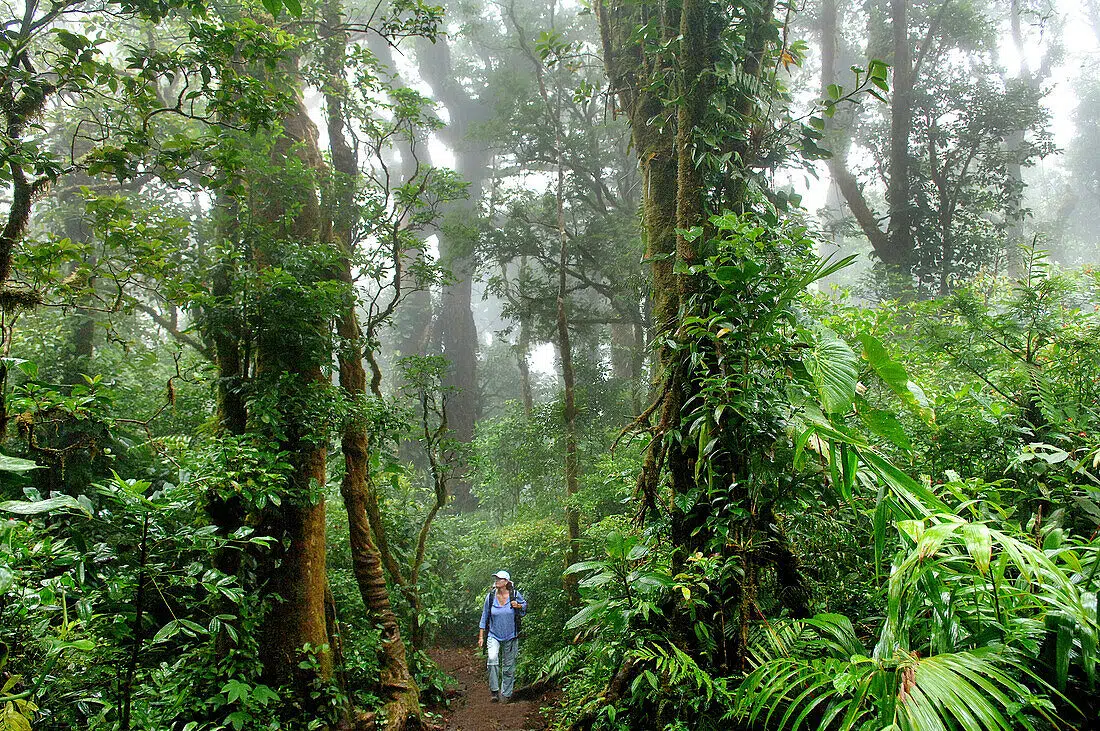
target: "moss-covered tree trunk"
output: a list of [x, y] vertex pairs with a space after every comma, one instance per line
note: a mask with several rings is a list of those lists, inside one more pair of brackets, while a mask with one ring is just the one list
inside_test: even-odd
[[[738, 6], [738, 26], [732, 40], [722, 38], [727, 25], [726, 9], [707, 0], [683, 0], [677, 5], [608, 0], [596, 4], [608, 73], [622, 110], [628, 117], [643, 176], [643, 224], [652, 268], [655, 337], [680, 346], [659, 348], [658, 391], [646, 419], [656, 414], [656, 424], [645, 424], [654, 435], [639, 478], [644, 513], [658, 509], [658, 483], [663, 475], [669, 492], [660, 499], [669, 521], [675, 572], [697, 551], [716, 552], [740, 568], [739, 580], [724, 582], [714, 597], [714, 636], [723, 638], [709, 660], [722, 668], [740, 666], [763, 572], [775, 570], [772, 558], [752, 548], [755, 536], [768, 529], [756, 515], [768, 512], [743, 486], [753, 454], [732, 447], [727, 454], [709, 456], [708, 471], [722, 473], [710, 483], [732, 486], [721, 504], [711, 504], [706, 486], [697, 480], [697, 448], [682, 414], [688, 404], [697, 404], [706, 380], [720, 368], [705, 344], [698, 349], [681, 334], [680, 317], [713, 305], [698, 301], [704, 294], [686, 267], [702, 263], [702, 249], [711, 237], [709, 204], [717, 201], [738, 213], [753, 208], [748, 183], [759, 152], [752, 141], [768, 121], [757, 114], [759, 99], [738, 88], [723, 89], [724, 101], [735, 113], [720, 121], [714, 118], [714, 97], [718, 90], [717, 63], [732, 63], [740, 74], [757, 79], [764, 72], [767, 54], [777, 36], [771, 2]], [[718, 179], [701, 158], [716, 151], [708, 147], [707, 134], [717, 123], [743, 126], [736, 131], [724, 130], [743, 171]], [[654, 45], [644, 46], [636, 29], [643, 26], [668, 42], [667, 51], [653, 52]], [[716, 543], [712, 522], [731, 505], [723, 541]], [[752, 440], [734, 434], [723, 437], [726, 443], [750, 445]], [[673, 89], [661, 99], [650, 90], [672, 83]], [[675, 641], [691, 647], [697, 640], [687, 632]]]
[[[316, 188], [324, 170], [316, 130], [298, 91], [289, 110], [281, 120], [281, 132], [270, 153], [269, 169], [256, 175], [252, 198], [257, 204], [255, 219], [260, 223], [248, 233], [259, 282], [257, 309], [260, 314], [256, 336], [256, 387], [274, 390], [277, 401], [266, 416], [278, 425], [272, 436], [293, 466], [281, 505], [264, 507], [260, 529], [279, 540], [265, 568], [266, 593], [274, 597], [258, 629], [264, 681], [275, 687], [291, 684], [306, 709], [316, 706], [315, 685], [332, 677], [332, 656], [329, 650], [324, 601], [326, 585], [325, 509], [322, 489], [326, 482], [327, 432], [309, 412], [317, 400], [327, 398], [328, 382], [323, 369], [331, 359], [328, 335], [329, 325], [318, 286], [327, 278], [320, 263], [326, 259], [327, 236]], [[284, 310], [287, 298], [300, 298], [302, 306]], [[290, 79], [298, 79], [296, 66], [288, 63]], [[283, 274], [295, 277], [291, 284]]]
[[[630, 125], [633, 148], [638, 158], [642, 180], [642, 226], [648, 260], [651, 267], [653, 328], [656, 333], [666, 333], [675, 328], [680, 300], [680, 290], [674, 270], [676, 251], [676, 225], [677, 165], [672, 126], [663, 123], [667, 110], [658, 90], [648, 82], [650, 78], [672, 74], [662, 58], [648, 55], [635, 32], [635, 27], [650, 24], [657, 29], [662, 40], [670, 41], [678, 34], [678, 24], [670, 14], [671, 10], [663, 4], [631, 2], [627, 0], [601, 0], [593, 5], [599, 21], [603, 55], [612, 89]], [[674, 358], [666, 346], [658, 350], [655, 386], [660, 423], [666, 425], [678, 420], [680, 407], [668, 381]], [[654, 510], [657, 497], [659, 440], [655, 439], [645, 456], [638, 483], [643, 495], [643, 511]]]

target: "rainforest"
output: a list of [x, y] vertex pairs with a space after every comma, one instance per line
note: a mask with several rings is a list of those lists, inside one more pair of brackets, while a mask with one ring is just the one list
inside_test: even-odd
[[995, 731], [1100, 729], [1100, 0], [0, 0], [0, 731]]

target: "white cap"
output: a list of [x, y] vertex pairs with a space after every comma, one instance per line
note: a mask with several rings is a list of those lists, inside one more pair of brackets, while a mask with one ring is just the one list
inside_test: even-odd
[[493, 578], [498, 578], [503, 579], [510, 582], [510, 576], [508, 572], [503, 570], [496, 572], [493, 576]]

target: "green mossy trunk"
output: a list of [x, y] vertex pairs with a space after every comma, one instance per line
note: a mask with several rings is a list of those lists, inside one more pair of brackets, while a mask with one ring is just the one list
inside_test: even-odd
[[[274, 687], [290, 684], [307, 710], [319, 702], [314, 696], [317, 684], [332, 677], [332, 655], [329, 649], [324, 600], [326, 585], [325, 506], [320, 488], [326, 484], [327, 434], [317, 432], [318, 426], [301, 408], [284, 408], [279, 403], [282, 434], [278, 441], [292, 467], [286, 496], [280, 506], [268, 506], [261, 517], [261, 530], [280, 540], [266, 566], [267, 592], [275, 597], [259, 628], [263, 680]], [[254, 264], [258, 273], [284, 264], [279, 257], [293, 255], [298, 248], [330, 246], [317, 195], [317, 184], [325, 169], [317, 144], [318, 134], [298, 93], [291, 109], [282, 120], [282, 132], [270, 155], [271, 173], [255, 182], [255, 191], [262, 207], [257, 212], [261, 225], [252, 244]], [[261, 320], [256, 347], [257, 382], [291, 389], [294, 395], [303, 399], [324, 398], [323, 390], [329, 384], [322, 367], [330, 360], [329, 352], [317, 352], [317, 334], [327, 332], [328, 324], [317, 317], [279, 326]], [[297, 284], [308, 291], [322, 282], [318, 273], [309, 273]], [[288, 63], [291, 78], [297, 78], [296, 66]], [[283, 177], [294, 170], [292, 181]], [[313, 660], [303, 663], [306, 654]]]

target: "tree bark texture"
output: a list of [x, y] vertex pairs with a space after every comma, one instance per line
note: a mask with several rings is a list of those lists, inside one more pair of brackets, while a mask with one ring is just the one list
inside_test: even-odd
[[[238, 317], [234, 294], [232, 290], [233, 264], [225, 260], [215, 263], [211, 272], [211, 291], [214, 301], [213, 310], [203, 314], [213, 345], [218, 375], [216, 394], [218, 422], [227, 433], [238, 435], [243, 434], [247, 427], [247, 410], [244, 389], [248, 373], [248, 360], [242, 351], [241, 324]], [[217, 211], [219, 236], [225, 241], [236, 243], [240, 240], [237, 220], [239, 205], [227, 196], [219, 196]]]
[[[707, 0], [682, 0], [673, 19], [667, 15], [670, 6], [613, 0], [595, 3], [609, 78], [630, 121], [643, 173], [643, 220], [653, 268], [653, 295], [657, 338], [680, 338], [678, 317], [685, 308], [707, 308], [689, 275], [676, 273], [672, 265], [689, 265], [701, 258], [697, 247], [709, 238], [708, 194], [713, 187], [697, 161], [707, 150], [696, 136], [707, 125], [717, 87], [714, 65], [729, 62], [750, 77], [759, 72], [776, 37], [772, 2], [745, 10], [744, 45], [738, 58], [721, 57], [724, 10]], [[696, 448], [683, 421], [684, 405], [695, 402], [705, 381], [721, 367], [710, 346], [702, 343], [690, 355], [665, 347], [660, 350], [659, 396], [639, 419], [655, 435], [645, 455], [639, 483], [645, 502], [642, 515], [656, 506], [658, 477], [668, 476], [667, 495], [674, 568], [697, 550], [714, 550], [741, 569], [740, 579], [725, 582], [713, 601], [715, 636], [723, 638], [709, 660], [721, 670], [743, 667], [750, 623], [756, 616], [761, 574], [773, 571], [786, 587], [798, 583], [797, 566], [789, 551], [768, 556], [753, 547], [758, 536], [769, 531], [766, 519], [771, 505], [749, 494], [744, 477], [752, 462], [751, 441], [735, 433], [724, 436], [731, 446], [712, 468], [720, 471], [713, 484], [731, 485], [730, 502], [745, 509], [746, 516], [729, 515], [727, 541], [719, 545], [707, 523], [721, 508], [708, 500], [696, 478]], [[757, 118], [752, 97], [734, 89], [729, 92], [745, 124], [744, 137], [767, 121]], [[634, 42], [639, 25], [670, 41], [668, 53], [649, 54]], [[716, 183], [726, 194], [723, 203], [740, 212], [750, 205], [744, 183]], [[647, 97], [646, 81], [656, 76], [675, 80], [671, 103]], [[750, 144], [740, 154], [741, 165], [750, 166], [756, 150]], [[668, 125], [654, 130], [653, 120], [667, 120], [675, 110], [674, 137]], [[692, 508], [682, 509], [676, 496], [696, 495]], [[697, 641], [688, 632], [674, 641], [690, 648]], [[734, 430], [751, 428], [731, 422], [720, 427]], [[702, 229], [698, 239], [683, 234], [693, 229]], [[655, 426], [646, 422], [653, 413], [659, 413]]]
[[890, 109], [891, 119], [890, 128], [889, 181], [887, 189], [887, 200], [889, 208], [888, 247], [876, 253], [882, 262], [904, 276], [911, 266], [914, 246], [913, 239], [909, 171], [910, 154], [909, 145], [913, 122], [913, 106], [914, 72], [909, 37], [908, 12], [908, 0], [890, 0], [893, 40], [893, 91]]
[[[847, 157], [851, 141], [851, 125], [854, 120], [853, 109], [840, 107], [832, 119], [826, 119], [826, 143], [832, 153], [827, 164], [832, 179], [860, 228], [870, 243], [877, 258], [890, 269], [902, 273], [910, 262], [913, 244], [910, 232], [907, 243], [902, 233], [905, 229], [909, 206], [898, 206], [899, 217], [895, 219], [893, 203], [889, 208], [891, 216], [887, 229], [871, 207], [856, 176], [849, 170]], [[890, 200], [898, 200], [897, 195], [908, 199], [908, 140], [912, 122], [908, 99], [911, 95], [911, 73], [904, 67], [900, 72], [895, 65], [895, 99], [891, 106], [891, 130], [903, 135], [901, 143], [895, 145], [893, 135], [890, 144], [890, 163], [887, 171]], [[839, 14], [839, 0], [823, 0], [819, 20], [821, 51], [821, 94], [826, 98], [828, 85], [840, 82], [845, 69], [855, 61], [851, 53], [842, 53], [840, 45]], [[900, 59], [908, 65], [909, 49], [904, 7], [902, 24], [893, 26], [903, 31], [904, 41]], [[877, 55], [879, 42], [872, 36], [868, 42], [868, 52], [873, 56]], [[898, 83], [904, 87], [901, 93], [910, 95], [902, 99], [902, 106], [897, 106]], [[906, 179], [893, 182], [895, 169]], [[896, 57], [898, 37], [895, 33], [893, 53]], [[876, 29], [881, 25], [869, 20], [871, 29]]]
[[[652, 318], [654, 333], [667, 333], [675, 328], [680, 301], [680, 291], [674, 269], [677, 249], [677, 163], [673, 126], [663, 123], [668, 113], [664, 101], [649, 82], [651, 77], [672, 75], [661, 56], [648, 55], [634, 31], [637, 26], [654, 24], [662, 41], [671, 41], [679, 32], [678, 23], [671, 22], [668, 7], [622, 0], [599, 0], [592, 5], [599, 22], [603, 56], [613, 94], [618, 101], [617, 110], [624, 114], [629, 122], [633, 146], [639, 161], [642, 180], [642, 227], [652, 280]], [[668, 424], [679, 418], [679, 403], [674, 403], [675, 391], [666, 384], [671, 376], [672, 356], [667, 346], [658, 350], [654, 385], [662, 424]], [[659, 436], [655, 438], [646, 453], [637, 486], [643, 497], [642, 511], [655, 510], [656, 490], [660, 468], [657, 456]]]

